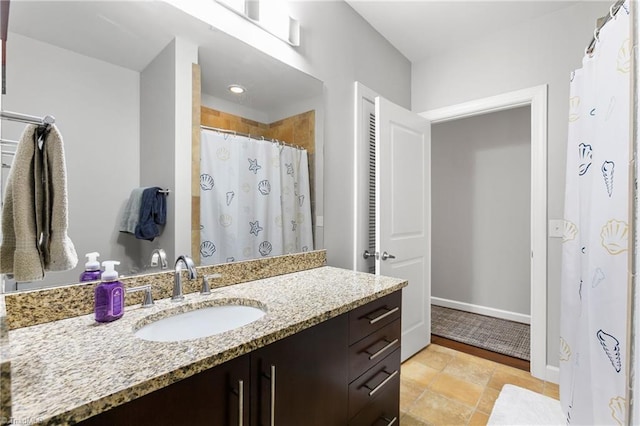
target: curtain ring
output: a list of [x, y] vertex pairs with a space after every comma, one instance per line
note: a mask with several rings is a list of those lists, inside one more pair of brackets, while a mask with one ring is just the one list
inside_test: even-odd
[[614, 20], [616, 19], [616, 16], [613, 10], [616, 4], [612, 4], [610, 7], [609, 12], [610, 18]]
[[599, 37], [599, 28], [595, 28], [593, 34], [594, 39], [596, 42], [600, 42]]

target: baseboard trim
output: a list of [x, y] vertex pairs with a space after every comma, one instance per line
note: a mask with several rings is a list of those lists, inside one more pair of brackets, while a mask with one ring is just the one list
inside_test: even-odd
[[546, 375], [544, 379], [545, 381], [550, 382], [557, 384], [559, 384], [559, 368], [555, 366], [547, 365], [546, 368]]
[[531, 324], [531, 316], [484, 306], [477, 305], [446, 299], [431, 296], [431, 303], [434, 305], [464, 311], [507, 320], [513, 321], [526, 324]]
[[474, 346], [459, 342], [439, 336], [431, 335], [431, 343], [452, 349], [472, 355], [516, 368], [525, 371], [530, 372], [530, 362], [525, 360], [490, 351]]

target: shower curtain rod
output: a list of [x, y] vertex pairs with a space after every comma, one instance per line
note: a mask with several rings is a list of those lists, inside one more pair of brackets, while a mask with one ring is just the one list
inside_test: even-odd
[[288, 146], [297, 149], [304, 150], [305, 148], [294, 144], [290, 144], [280, 140], [261, 137], [249, 134], [226, 129], [211, 127], [203, 125], [200, 125], [201, 128], [227, 134], [230, 134], [236, 136], [242, 136], [257, 140], [263, 140], [269, 142], [276, 143], [280, 145]]
[[39, 117], [18, 113], [6, 111], [0, 111], [0, 118], [8, 120], [21, 122], [26, 123], [42, 125], [49, 125], [55, 123], [55, 118], [49, 115], [43, 117]]
[[622, 6], [626, 0], [617, 0], [610, 8], [608, 14], [598, 19], [594, 30], [593, 37], [591, 41], [584, 52], [590, 56], [591, 56], [595, 48], [596, 42], [600, 41], [599, 40], [599, 33], [606, 23], [615, 18], [616, 14]]

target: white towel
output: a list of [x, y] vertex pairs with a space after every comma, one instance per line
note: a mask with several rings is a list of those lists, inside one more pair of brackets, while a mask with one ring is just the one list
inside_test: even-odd
[[560, 426], [566, 424], [565, 417], [562, 411], [559, 401], [554, 399], [511, 384], [505, 384], [502, 389], [495, 403], [490, 416], [486, 425], [494, 426], [513, 425], [556, 425]]

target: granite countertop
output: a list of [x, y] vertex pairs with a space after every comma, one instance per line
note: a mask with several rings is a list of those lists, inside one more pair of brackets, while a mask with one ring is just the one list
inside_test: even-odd
[[[91, 314], [9, 331], [12, 386], [12, 417], [22, 423], [71, 424], [141, 396], [346, 312], [406, 286], [407, 281], [324, 266], [319, 268], [218, 288], [207, 297], [196, 293], [187, 295], [184, 302], [177, 304], [167, 299], [158, 300], [153, 308], [127, 307], [124, 317], [112, 323], [97, 324]], [[266, 308], [267, 314], [260, 319], [240, 328], [209, 337], [179, 342], [155, 342], [138, 339], [132, 334], [148, 316], [193, 305], [205, 306], [236, 301]]]

